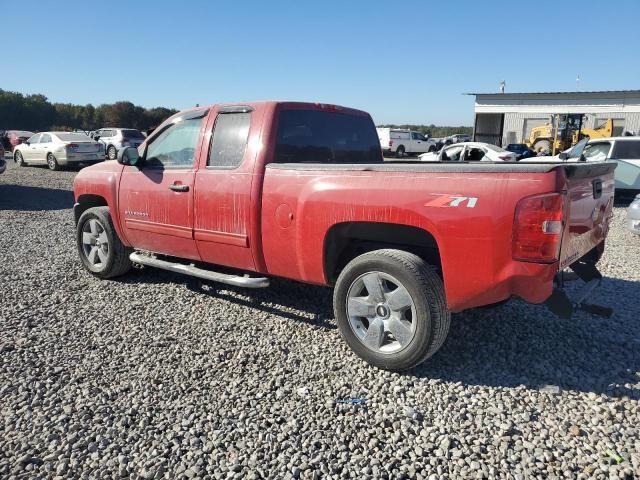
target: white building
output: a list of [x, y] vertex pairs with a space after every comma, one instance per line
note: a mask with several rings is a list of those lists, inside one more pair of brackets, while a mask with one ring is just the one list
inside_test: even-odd
[[529, 135], [532, 128], [548, 123], [552, 114], [582, 113], [586, 115], [582, 126], [586, 128], [599, 128], [608, 118], [613, 118], [614, 130], [613, 135], [620, 135], [624, 131], [640, 132], [640, 90], [622, 90], [618, 91], [551, 92], [529, 93], [471, 93], [475, 98], [474, 140], [501, 145], [513, 143], [522, 143]]

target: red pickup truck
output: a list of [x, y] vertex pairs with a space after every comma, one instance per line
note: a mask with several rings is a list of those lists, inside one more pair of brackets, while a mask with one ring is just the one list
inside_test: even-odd
[[515, 296], [533, 303], [547, 302], [556, 313], [569, 314], [574, 306], [556, 282], [557, 273], [570, 265], [585, 281], [601, 278], [595, 267], [602, 252], [610, 220], [614, 188], [613, 163], [594, 163], [384, 162], [373, 121], [367, 113], [334, 105], [287, 102], [254, 102], [208, 106], [178, 113], [156, 129], [139, 149], [125, 148], [118, 158], [81, 170], [74, 183], [78, 251], [85, 269], [103, 279], [123, 274], [133, 265], [151, 266], [243, 287], [267, 287], [272, 275], [334, 288], [334, 313], [342, 335], [354, 352], [373, 365], [392, 370], [409, 369], [434, 354], [447, 338], [451, 312], [497, 303]]

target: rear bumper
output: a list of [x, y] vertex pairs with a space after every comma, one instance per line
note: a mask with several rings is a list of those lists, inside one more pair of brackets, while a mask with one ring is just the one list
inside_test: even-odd
[[97, 163], [105, 160], [104, 153], [99, 152], [97, 153], [79, 153], [71, 155], [67, 154], [67, 155], [60, 158], [56, 157], [60, 165], [71, 165], [85, 163]]

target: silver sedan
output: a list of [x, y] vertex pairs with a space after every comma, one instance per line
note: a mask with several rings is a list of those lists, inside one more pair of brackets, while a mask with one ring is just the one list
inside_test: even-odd
[[36, 164], [47, 165], [52, 170], [57, 170], [64, 165], [94, 163], [105, 160], [104, 145], [81, 133], [59, 132], [42, 132], [34, 135], [25, 142], [16, 146], [14, 152], [14, 160], [21, 166]]

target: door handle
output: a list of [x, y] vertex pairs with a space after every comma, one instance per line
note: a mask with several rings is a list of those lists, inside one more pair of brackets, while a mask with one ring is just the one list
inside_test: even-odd
[[170, 189], [177, 192], [185, 192], [189, 191], [189, 187], [188, 185], [178, 184], [173, 184], [169, 186], [169, 190]]

